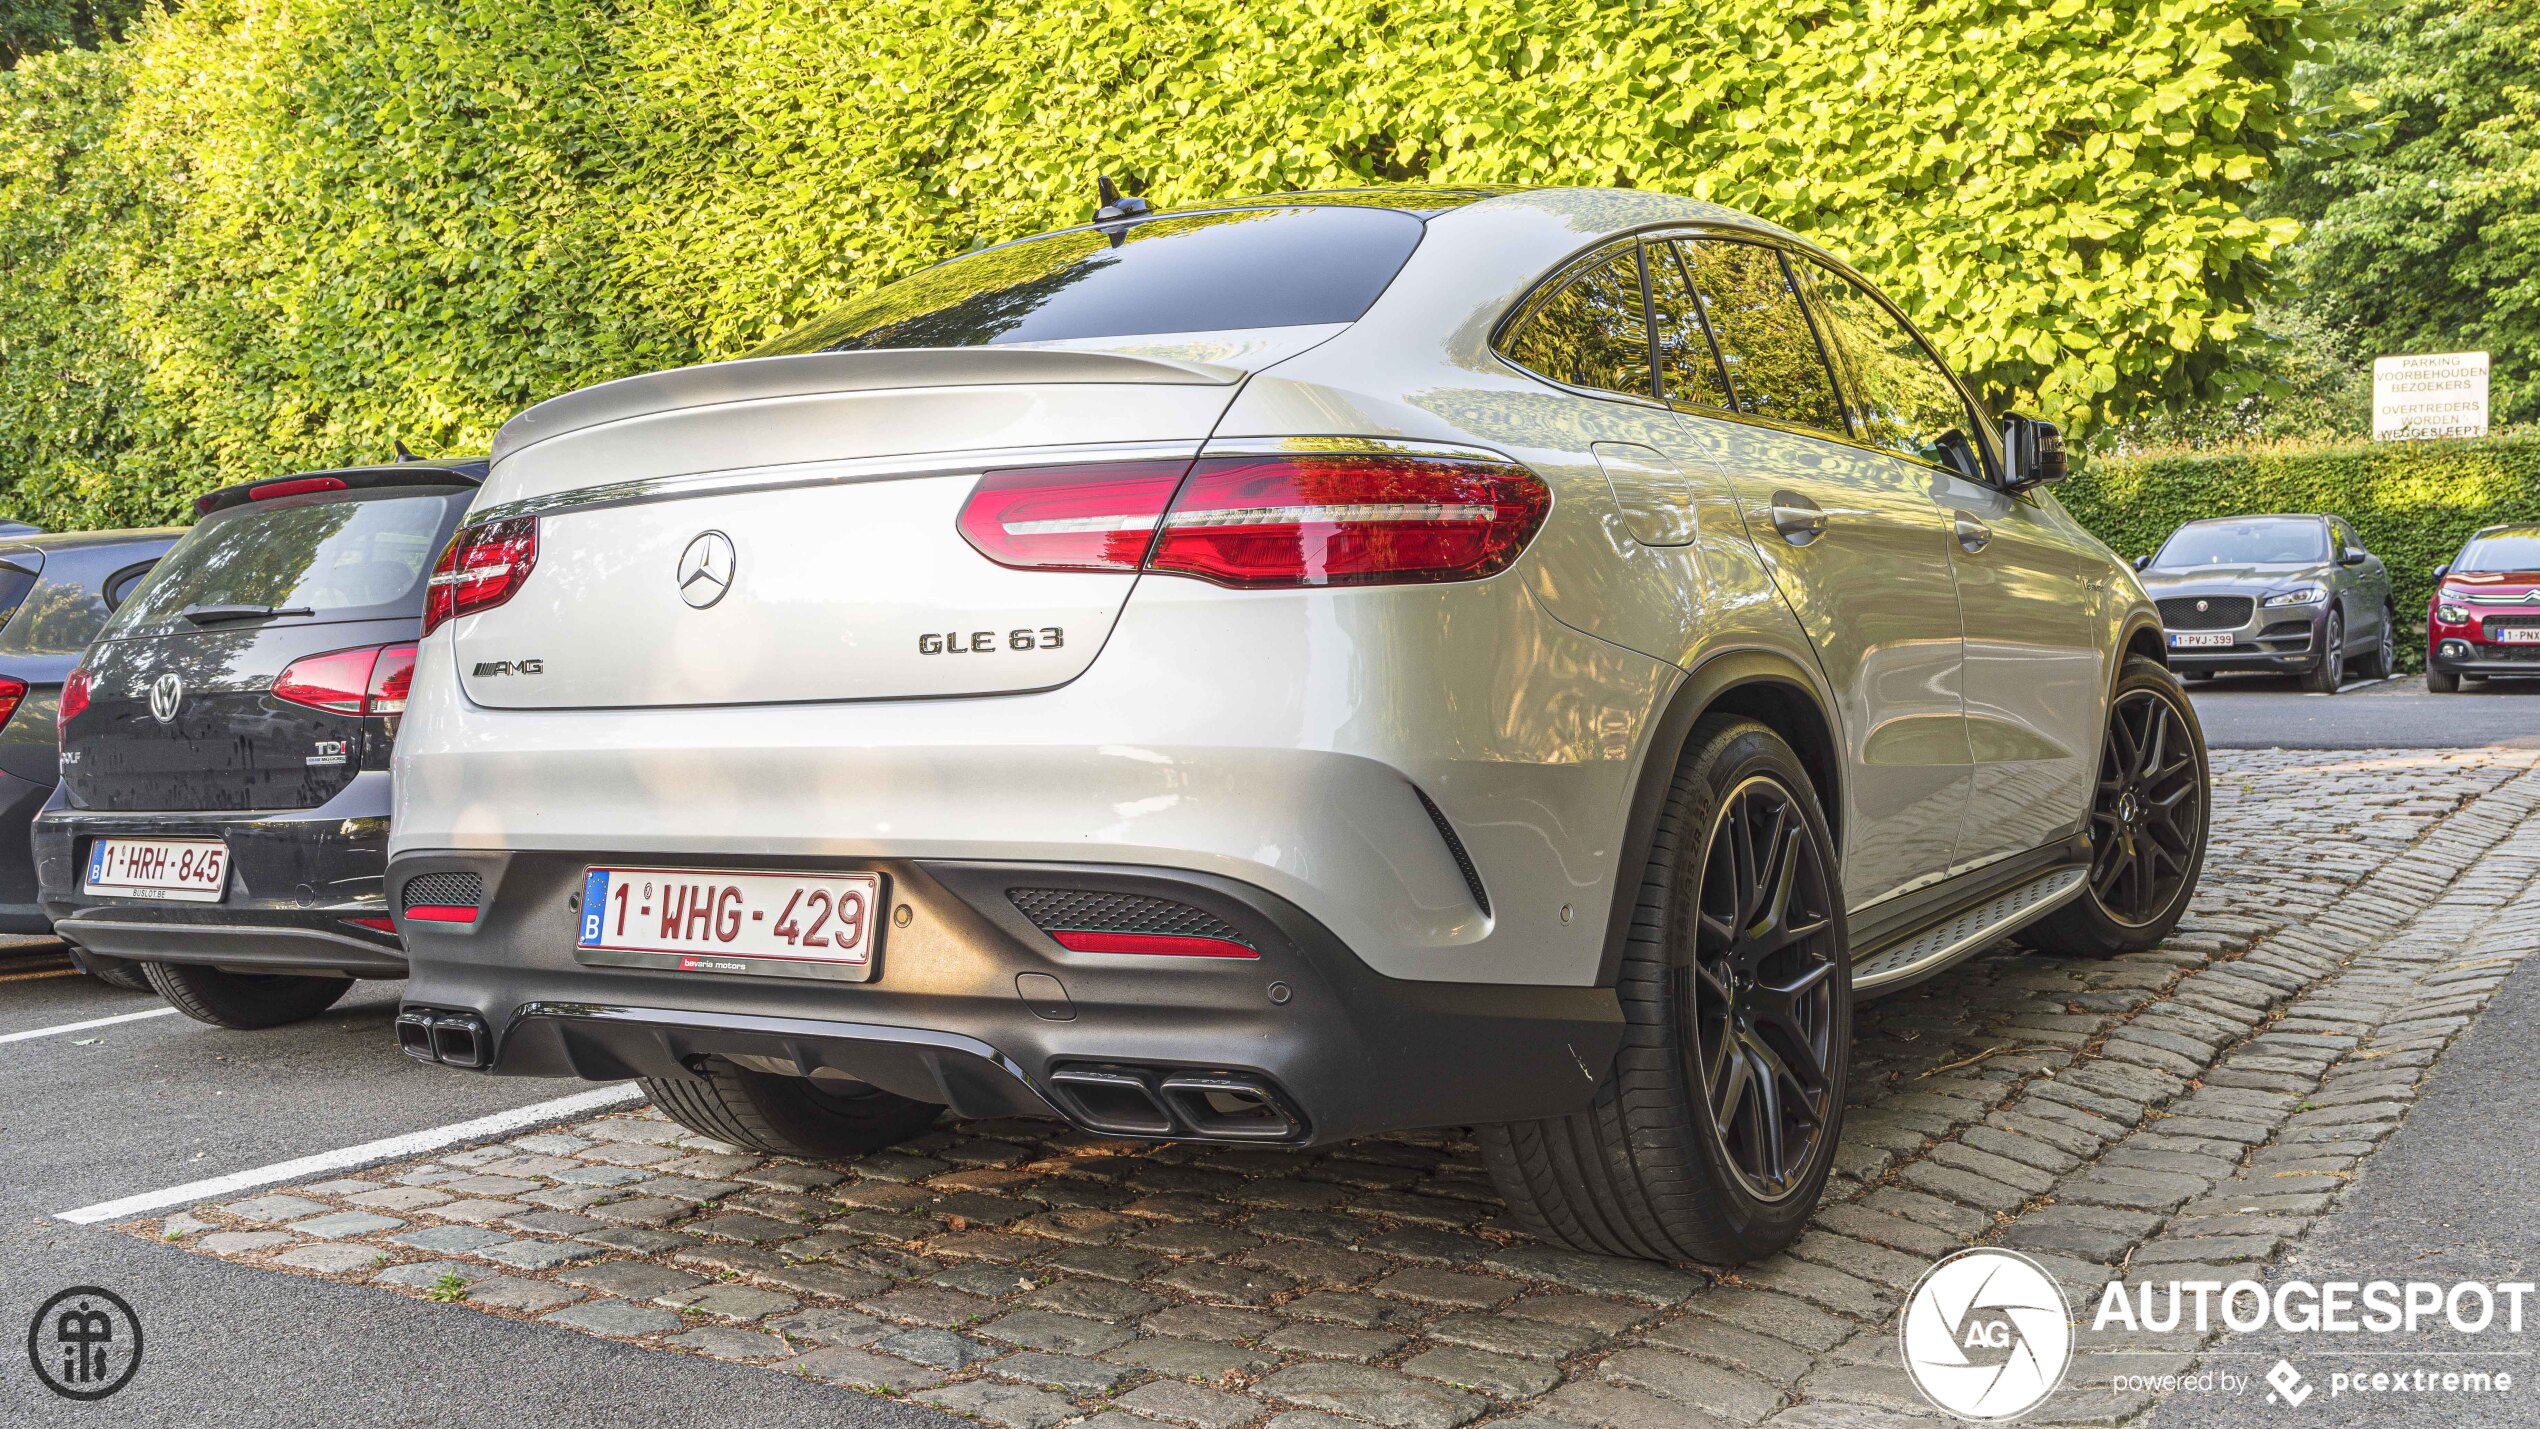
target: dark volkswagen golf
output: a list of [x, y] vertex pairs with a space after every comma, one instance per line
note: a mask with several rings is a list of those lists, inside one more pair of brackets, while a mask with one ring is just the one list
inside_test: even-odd
[[232, 1029], [274, 1026], [317, 1015], [360, 978], [402, 978], [406, 963], [381, 887], [390, 815], [389, 755], [412, 675], [430, 570], [485, 475], [482, 462], [410, 463], [266, 479], [213, 492], [196, 502], [201, 520], [108, 622], [59, 699], [62, 784], [35, 823], [35, 855], [44, 909], [92, 967], [134, 963], [172, 1004], [198, 1020]]

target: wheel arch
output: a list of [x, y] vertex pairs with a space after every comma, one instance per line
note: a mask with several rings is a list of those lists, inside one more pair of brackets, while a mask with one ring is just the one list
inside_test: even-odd
[[2112, 695], [2126, 659], [2141, 656], [2168, 668], [2167, 647], [2162, 628], [2157, 621], [2148, 616], [2139, 616], [2129, 623], [2120, 642], [2120, 653], [2111, 670], [2109, 682]]
[[1641, 884], [1638, 871], [1648, 860], [1666, 795], [1696, 723], [1711, 713], [1739, 714], [1767, 725], [1791, 745], [1814, 786], [1838, 856], [1844, 845], [1842, 740], [1831, 702], [1815, 673], [1780, 651], [1748, 648], [1722, 652], [1703, 660], [1675, 689], [1651, 727], [1618, 854], [1597, 985], [1612, 986], [1618, 974]]

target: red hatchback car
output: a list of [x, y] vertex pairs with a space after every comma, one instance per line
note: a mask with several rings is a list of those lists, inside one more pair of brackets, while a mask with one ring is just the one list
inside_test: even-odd
[[2475, 533], [2452, 563], [2436, 568], [2437, 586], [2428, 606], [2427, 686], [2433, 692], [2456, 692], [2465, 678], [2540, 676], [2540, 525], [2492, 526]]

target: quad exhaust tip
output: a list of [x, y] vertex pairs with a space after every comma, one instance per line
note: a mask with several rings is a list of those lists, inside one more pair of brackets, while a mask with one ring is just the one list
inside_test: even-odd
[[1105, 1063], [1066, 1065], [1052, 1071], [1049, 1078], [1060, 1109], [1080, 1125], [1102, 1133], [1143, 1137], [1246, 1141], [1290, 1141], [1302, 1139], [1306, 1125], [1274, 1083], [1254, 1073], [1206, 1072]]
[[449, 1012], [418, 1008], [402, 1009], [396, 1021], [396, 1036], [402, 1052], [419, 1061], [468, 1069], [482, 1069], [490, 1063], [491, 1037], [483, 1018], [472, 1012]]

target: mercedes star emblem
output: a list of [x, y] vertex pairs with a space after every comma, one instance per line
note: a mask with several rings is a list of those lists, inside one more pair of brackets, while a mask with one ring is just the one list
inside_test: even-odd
[[729, 590], [736, 570], [736, 554], [730, 538], [720, 531], [709, 530], [694, 537], [681, 554], [677, 570], [677, 585], [681, 598], [693, 608], [702, 609], [716, 605]]
[[155, 720], [163, 724], [172, 722], [178, 712], [183, 696], [184, 688], [181, 676], [173, 671], [157, 677], [150, 686], [148, 698], [150, 712]]

